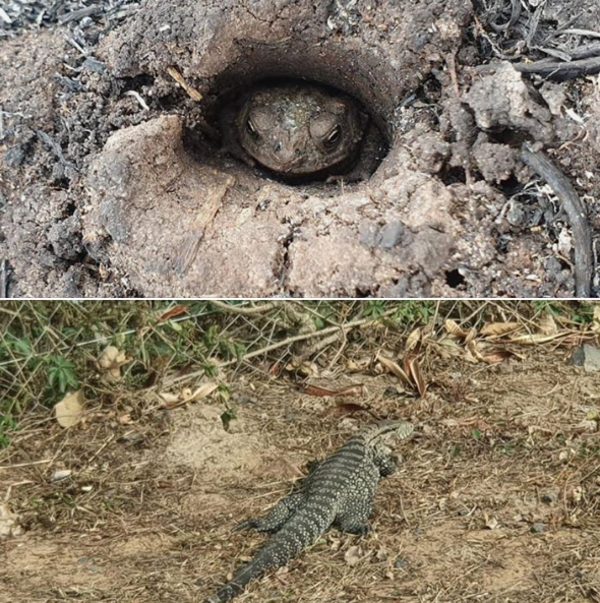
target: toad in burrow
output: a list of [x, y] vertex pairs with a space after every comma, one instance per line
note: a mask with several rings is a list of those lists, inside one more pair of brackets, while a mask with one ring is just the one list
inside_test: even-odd
[[359, 158], [360, 147], [368, 120], [356, 101], [345, 95], [317, 85], [298, 83], [259, 86], [244, 94], [237, 105], [237, 110], [234, 120], [236, 142], [242, 150], [242, 158], [252, 164], [258, 164], [285, 177], [296, 177], [334, 174], [351, 168]]

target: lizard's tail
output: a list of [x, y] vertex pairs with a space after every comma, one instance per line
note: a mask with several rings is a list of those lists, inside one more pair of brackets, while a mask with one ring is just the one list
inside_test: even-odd
[[206, 603], [224, 603], [239, 594], [252, 579], [260, 575], [270, 567], [275, 565], [270, 558], [263, 555], [264, 549], [258, 553], [256, 557], [236, 571], [233, 576], [232, 580], [223, 586], [213, 595], [206, 599]]
[[216, 593], [206, 599], [205, 603], [225, 603], [240, 593], [251, 580], [263, 574], [267, 569], [282, 567], [291, 559], [298, 555], [302, 550], [314, 542], [327, 528], [332, 523], [335, 513], [321, 511], [322, 515], [315, 513], [315, 509], [305, 509], [299, 511], [293, 518], [256, 553], [252, 560], [237, 570], [230, 581], [219, 589]]

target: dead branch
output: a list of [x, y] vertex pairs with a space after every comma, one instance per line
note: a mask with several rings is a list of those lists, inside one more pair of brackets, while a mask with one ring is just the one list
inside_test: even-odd
[[593, 268], [591, 231], [584, 208], [574, 188], [568, 179], [548, 158], [542, 151], [533, 151], [526, 142], [522, 147], [520, 155], [522, 161], [533, 170], [549, 184], [562, 204], [573, 231], [573, 240], [575, 264], [574, 270], [576, 296], [586, 298], [590, 297], [592, 272]]

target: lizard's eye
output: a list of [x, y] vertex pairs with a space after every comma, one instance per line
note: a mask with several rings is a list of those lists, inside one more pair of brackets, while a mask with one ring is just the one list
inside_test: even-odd
[[247, 131], [254, 140], [256, 140], [259, 138], [259, 134], [251, 119], [248, 119], [246, 123], [246, 129]]
[[334, 127], [324, 139], [324, 145], [328, 150], [332, 150], [338, 146], [341, 140], [341, 129], [339, 125]]

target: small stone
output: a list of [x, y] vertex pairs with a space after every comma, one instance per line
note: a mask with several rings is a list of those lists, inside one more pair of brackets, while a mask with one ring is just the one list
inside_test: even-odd
[[53, 474], [50, 479], [51, 482], [55, 482], [60, 481], [67, 478], [68, 477], [72, 474], [72, 470], [58, 470], [53, 473]]
[[586, 372], [592, 372], [600, 370], [600, 350], [590, 345], [585, 344], [576, 349], [568, 363], [575, 366], [582, 366]]
[[14, 168], [21, 166], [24, 162], [28, 152], [28, 148], [27, 145], [21, 144], [9, 148], [4, 154], [4, 160], [7, 165]]
[[359, 227], [359, 234], [360, 242], [364, 245], [368, 247], [376, 247], [378, 243], [378, 234], [376, 225], [370, 222], [362, 222]]
[[401, 243], [406, 229], [399, 221], [392, 221], [381, 229], [378, 239], [378, 246], [387, 249], [391, 249]]
[[466, 516], [469, 514], [469, 510], [465, 508], [461, 508], [463, 509], [459, 509], [457, 513], [458, 516]]
[[541, 495], [541, 501], [546, 504], [550, 504], [556, 501], [556, 495], [553, 493], [549, 492]]
[[530, 531], [535, 534], [538, 533], [543, 533], [547, 530], [545, 524], [541, 523], [535, 523], [531, 526]]

